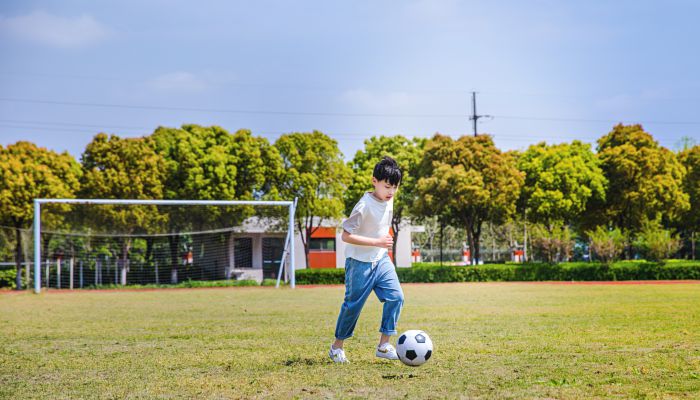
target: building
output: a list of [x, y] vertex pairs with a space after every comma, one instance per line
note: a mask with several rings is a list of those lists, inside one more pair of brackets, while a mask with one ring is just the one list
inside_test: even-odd
[[[265, 224], [254, 221], [250, 221], [241, 231], [232, 235], [229, 245], [229, 265], [233, 265], [231, 272], [237, 279], [254, 279], [259, 281], [265, 278], [276, 278], [284, 248], [286, 232], [273, 232], [265, 228]], [[317, 269], [326, 268], [344, 268], [345, 260], [344, 254], [346, 244], [341, 240], [342, 230], [339, 223], [327, 222], [313, 233], [310, 240], [309, 263], [309, 268]], [[411, 225], [406, 225], [400, 231], [395, 244], [396, 248], [396, 260], [395, 264], [399, 267], [410, 267], [412, 262], [411, 243]], [[306, 269], [304, 246], [299, 232], [295, 232], [294, 244], [295, 258], [295, 269]]]

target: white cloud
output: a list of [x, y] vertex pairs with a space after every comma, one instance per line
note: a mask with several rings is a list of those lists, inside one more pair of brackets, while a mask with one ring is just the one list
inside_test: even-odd
[[42, 10], [38, 10], [26, 15], [13, 17], [0, 16], [0, 36], [10, 36], [30, 42], [61, 48], [73, 48], [87, 46], [98, 42], [110, 36], [110, 30], [89, 15], [85, 14], [75, 17], [63, 17], [50, 14]]
[[209, 86], [205, 80], [198, 77], [193, 74], [186, 72], [174, 72], [161, 75], [150, 81], [149, 86], [155, 89], [163, 91], [195, 92], [199, 92], [207, 89]]

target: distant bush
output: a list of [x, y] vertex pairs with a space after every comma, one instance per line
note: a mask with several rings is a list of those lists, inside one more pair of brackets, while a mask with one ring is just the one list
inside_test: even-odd
[[341, 268], [327, 268], [322, 269], [304, 269], [295, 271], [295, 279], [297, 284], [340, 284], [344, 283], [345, 274], [345, 270]]
[[[0, 288], [7, 288], [16, 289], [16, 266], [11, 266], [9, 267], [4, 267], [0, 268]], [[22, 284], [26, 289], [26, 281], [24, 273], [22, 276]]]
[[589, 237], [591, 242], [590, 244], [592, 252], [596, 255], [597, 259], [605, 263], [608, 263], [617, 260], [624, 250], [626, 238], [622, 232], [618, 228], [611, 230], [607, 229], [603, 226], [599, 226], [594, 230], [586, 232]]
[[674, 234], [669, 230], [663, 229], [661, 225], [658, 221], [645, 222], [642, 230], [637, 237], [633, 244], [644, 257], [650, 260], [661, 260], [670, 258], [680, 250], [682, 243], [678, 234]]

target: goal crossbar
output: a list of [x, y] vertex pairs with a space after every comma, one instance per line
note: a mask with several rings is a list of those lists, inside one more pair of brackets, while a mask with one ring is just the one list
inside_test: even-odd
[[[236, 200], [147, 200], [127, 199], [123, 200], [113, 199], [50, 199], [40, 198], [34, 200], [34, 270], [35, 282], [34, 293], [40, 293], [41, 287], [41, 205], [49, 203], [58, 204], [100, 204], [105, 205], [109, 204], [116, 205], [200, 205], [217, 206], [250, 205], [284, 206], [289, 207], [289, 221], [287, 237], [294, 238], [294, 216], [296, 205], [296, 199], [293, 201], [258, 201]], [[291, 289], [295, 287], [295, 268], [294, 241], [291, 239], [288, 248], [288, 252], [290, 259], [289, 269], [288, 269]]]

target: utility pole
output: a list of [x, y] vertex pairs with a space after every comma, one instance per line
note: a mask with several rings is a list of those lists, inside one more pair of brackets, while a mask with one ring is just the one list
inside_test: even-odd
[[489, 115], [477, 115], [476, 106], [476, 92], [472, 92], [472, 114], [469, 119], [473, 121], [473, 127], [474, 135], [476, 138], [477, 134], [477, 122], [479, 118], [490, 117]]

